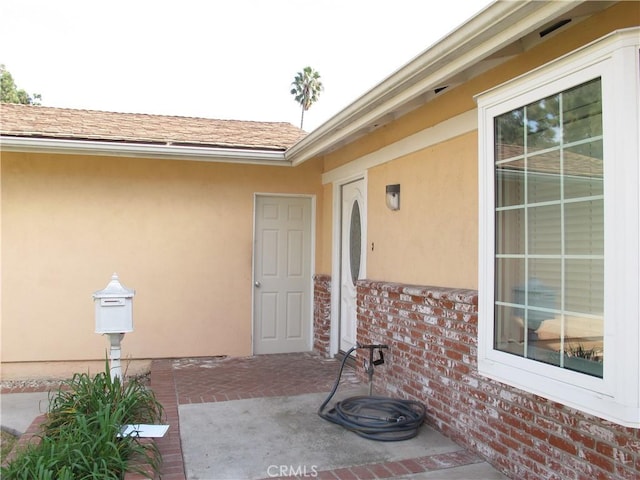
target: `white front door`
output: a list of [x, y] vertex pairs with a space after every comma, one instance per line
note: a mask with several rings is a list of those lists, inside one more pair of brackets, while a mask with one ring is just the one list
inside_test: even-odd
[[253, 341], [255, 354], [311, 351], [311, 288], [312, 202], [310, 197], [266, 196], [256, 196], [255, 213], [254, 278], [254, 304]]
[[341, 186], [341, 241], [340, 308], [339, 349], [344, 352], [356, 345], [356, 326], [357, 322], [356, 281], [365, 275], [366, 240], [365, 213], [365, 180], [361, 179]]

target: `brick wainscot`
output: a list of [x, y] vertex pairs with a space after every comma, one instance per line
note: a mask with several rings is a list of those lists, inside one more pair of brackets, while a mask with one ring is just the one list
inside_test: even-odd
[[330, 357], [330, 334], [331, 312], [331, 277], [328, 275], [315, 275], [313, 279], [314, 281], [314, 320], [313, 327], [314, 331], [313, 338], [313, 350], [324, 357]]
[[[357, 342], [389, 344], [384, 365], [377, 367], [374, 379], [376, 391], [395, 397], [420, 400], [427, 406], [427, 422], [460, 444], [476, 452], [512, 478], [525, 479], [591, 480], [596, 479], [640, 479], [640, 430], [623, 427], [481, 376], [477, 369], [477, 314], [478, 296], [476, 291], [435, 287], [416, 286], [361, 280], [358, 284], [358, 313]], [[362, 364], [364, 355], [359, 357], [359, 374], [364, 375]]]

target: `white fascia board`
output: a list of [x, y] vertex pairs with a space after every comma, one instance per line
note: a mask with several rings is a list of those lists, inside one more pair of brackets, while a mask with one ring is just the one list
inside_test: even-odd
[[61, 154], [74, 155], [108, 156], [193, 161], [286, 166], [291, 166], [290, 162], [285, 159], [283, 151], [256, 150], [244, 149], [145, 144], [121, 143], [94, 141], [34, 138], [2, 136], [0, 140], [0, 151]]
[[471, 67], [483, 59], [527, 34], [579, 5], [584, 1], [549, 2], [524, 1], [520, 2], [495, 2], [459, 28], [441, 40], [316, 129], [299, 142], [287, 150], [285, 156], [295, 166], [302, 163], [327, 150], [332, 146], [386, 115], [425, 92], [441, 86], [451, 77]]

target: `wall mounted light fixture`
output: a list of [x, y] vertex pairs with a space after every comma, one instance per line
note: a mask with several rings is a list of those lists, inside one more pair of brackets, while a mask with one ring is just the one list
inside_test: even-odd
[[386, 205], [390, 210], [395, 211], [400, 209], [400, 184], [395, 184], [393, 185], [386, 185]]

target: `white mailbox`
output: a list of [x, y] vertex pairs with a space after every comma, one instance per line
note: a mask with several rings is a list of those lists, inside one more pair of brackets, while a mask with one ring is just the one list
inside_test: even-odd
[[135, 294], [135, 290], [129, 289], [122, 285], [119, 280], [118, 276], [115, 272], [105, 289], [95, 292], [93, 295], [95, 306], [95, 332], [101, 334], [133, 332], [132, 306], [132, 299]]

